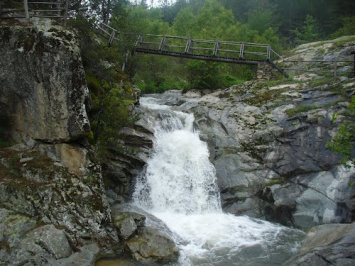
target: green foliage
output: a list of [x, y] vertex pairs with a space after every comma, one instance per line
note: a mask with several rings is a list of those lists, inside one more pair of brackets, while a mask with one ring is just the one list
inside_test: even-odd
[[351, 35], [355, 35], [355, 16], [351, 16], [353, 17], [347, 17], [343, 18], [342, 23], [342, 28], [338, 29], [335, 33], [330, 36], [334, 38], [337, 37]]
[[293, 108], [286, 110], [287, 115], [290, 117], [294, 116], [299, 113], [306, 112], [319, 108], [319, 106], [314, 104], [315, 105], [301, 105], [294, 108]]
[[114, 48], [110, 48], [98, 38], [93, 30], [93, 22], [81, 17], [79, 17], [70, 23], [70, 26], [76, 29], [80, 38], [81, 53], [91, 100], [89, 104], [90, 108], [88, 111], [91, 127], [91, 131], [87, 139], [94, 145], [100, 160], [104, 158], [108, 147], [114, 147], [119, 148], [119, 130], [133, 121], [130, 111], [130, 107], [133, 103], [133, 94], [134, 90], [127, 76], [121, 70], [121, 66], [123, 62], [123, 57], [121, 52]]
[[[303, 0], [180, 0], [169, 6], [167, 1], [161, 1], [161, 8], [147, 8], [146, 1], [136, 1], [137, 5], [125, 5], [123, 0], [114, 0], [112, 4], [112, 16], [110, 20], [112, 26], [124, 32], [182, 36], [202, 39], [253, 42], [257, 43], [270, 44], [274, 50], [279, 51], [297, 44], [313, 41], [318, 41], [336, 30], [340, 26], [342, 14], [347, 16], [343, 21], [343, 28], [335, 34], [339, 35], [352, 33], [354, 21], [350, 10], [354, 9], [354, 1], [346, 0], [342, 1], [332, 0], [313, 1]], [[141, 85], [144, 92], [153, 92], [162, 91], [171, 87], [184, 89], [188, 87], [214, 87], [227, 86], [231, 80], [225, 76], [235, 77], [238, 81], [252, 78], [255, 70], [245, 65], [236, 72], [237, 67], [220, 63], [219, 67], [209, 63], [193, 63], [189, 61], [150, 55], [136, 55], [131, 62], [136, 68], [129, 68], [136, 83]], [[125, 50], [133, 49], [126, 44], [121, 53], [125, 55]], [[133, 34], [127, 43], [134, 43], [135, 38]], [[94, 0], [104, 5], [108, 0]], [[179, 81], [188, 80], [190, 85]], [[173, 45], [173, 40], [168, 42]], [[206, 74], [205, 78], [200, 76]]]
[[198, 89], [215, 89], [219, 87], [220, 83], [218, 76], [219, 69], [221, 65], [215, 62], [211, 62], [201, 61], [196, 60], [194, 61], [190, 61], [187, 65], [189, 76], [188, 75], [188, 80], [190, 83], [191, 88]]
[[262, 10], [261, 8], [257, 8], [257, 9], [251, 11], [248, 16], [247, 25], [251, 28], [249, 29], [255, 30], [261, 35], [267, 30], [273, 27], [274, 25], [274, 19], [273, 12], [270, 10]]
[[351, 102], [346, 113], [348, 120], [341, 124], [338, 131], [330, 142], [327, 143], [327, 148], [342, 155], [343, 157], [342, 162], [346, 165], [349, 160], [355, 165], [355, 153], [354, 155], [355, 147], [355, 96], [352, 96]]
[[314, 19], [311, 15], [307, 15], [303, 25], [300, 29], [298, 28], [292, 31], [294, 33], [296, 41], [294, 41], [298, 44], [315, 41], [319, 40], [320, 36], [320, 32], [319, 28], [318, 23], [315, 18]]

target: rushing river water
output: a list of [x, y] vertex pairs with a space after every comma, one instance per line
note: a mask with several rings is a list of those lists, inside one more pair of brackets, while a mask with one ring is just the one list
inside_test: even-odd
[[223, 213], [220, 204], [220, 197], [216, 181], [215, 169], [209, 160], [209, 153], [206, 143], [200, 140], [198, 132], [193, 129], [194, 115], [174, 110], [170, 107], [161, 103], [161, 99], [154, 97], [141, 97], [141, 108], [154, 109], [157, 114], [155, 119], [150, 120], [155, 131], [154, 150], [145, 170], [138, 180], [133, 197], [135, 204], [164, 221], [173, 233], [173, 237], [181, 251], [178, 265], [219, 265], [223, 266], [234, 265], [281, 265], [295, 253], [304, 234], [303, 232], [267, 222], [242, 216], [240, 217], [229, 214]]

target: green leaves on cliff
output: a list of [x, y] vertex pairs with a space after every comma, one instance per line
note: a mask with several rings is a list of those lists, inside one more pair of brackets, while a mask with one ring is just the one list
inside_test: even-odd
[[120, 129], [130, 123], [133, 119], [130, 112], [130, 108], [133, 103], [133, 95], [134, 89], [127, 76], [123, 73], [121, 69], [124, 58], [122, 54], [113, 48], [109, 48], [106, 44], [101, 42], [94, 31], [93, 23], [83, 18], [78, 18], [70, 25], [77, 30], [80, 42], [81, 52], [84, 67], [86, 75], [86, 79], [90, 94], [90, 99], [88, 111], [91, 127], [91, 132], [89, 136], [89, 140], [96, 148], [97, 153], [102, 159], [108, 149], [106, 148], [117, 146]]
[[327, 147], [331, 150], [340, 154], [343, 156], [343, 163], [346, 164], [350, 160], [355, 166], [355, 96], [352, 96], [352, 100], [345, 113], [343, 113], [348, 119], [342, 124], [340, 126], [338, 131], [330, 142], [327, 143]]

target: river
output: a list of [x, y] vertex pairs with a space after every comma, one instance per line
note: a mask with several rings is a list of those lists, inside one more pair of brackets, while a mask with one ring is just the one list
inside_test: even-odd
[[181, 266], [196, 265], [218, 265], [222, 266], [235, 265], [250, 265], [254, 266], [281, 265], [296, 253], [304, 236], [302, 231], [290, 228], [245, 216], [235, 216], [223, 212], [220, 203], [220, 194], [217, 186], [215, 169], [209, 160], [209, 153], [206, 143], [200, 140], [198, 130], [194, 130], [194, 116], [165, 103], [168, 93], [165, 97], [158, 95], [142, 97], [140, 101], [142, 108], [155, 113], [154, 118], [149, 119], [155, 137], [153, 151], [145, 170], [138, 179], [133, 197], [133, 204], [136, 205], [164, 221], [173, 233], [173, 238], [180, 249], [180, 257], [177, 265]]

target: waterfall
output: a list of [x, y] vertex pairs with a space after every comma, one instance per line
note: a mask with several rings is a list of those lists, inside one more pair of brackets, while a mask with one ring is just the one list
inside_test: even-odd
[[141, 106], [155, 111], [155, 118], [150, 120], [155, 131], [155, 138], [153, 152], [145, 170], [138, 179], [133, 197], [134, 203], [164, 221], [174, 234], [176, 242], [180, 249], [180, 256], [179, 265], [254, 265], [279, 265], [287, 259], [296, 251], [298, 242], [303, 236], [302, 232], [277, 225], [264, 221], [223, 213], [220, 204], [220, 197], [216, 181], [215, 169], [209, 160], [209, 155], [207, 144], [200, 140], [198, 132], [193, 129], [194, 116], [180, 111], [174, 111], [170, 106], [162, 104], [162, 99], [145, 97], [141, 99]]

